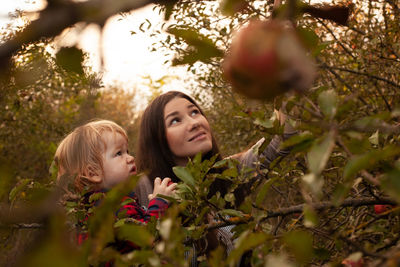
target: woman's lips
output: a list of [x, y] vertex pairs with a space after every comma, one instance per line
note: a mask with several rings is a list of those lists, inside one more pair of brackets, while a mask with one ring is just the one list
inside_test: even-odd
[[191, 138], [189, 139], [189, 143], [190, 142], [202, 139], [206, 136], [206, 133], [204, 132], [200, 132], [202, 133], [197, 134]]

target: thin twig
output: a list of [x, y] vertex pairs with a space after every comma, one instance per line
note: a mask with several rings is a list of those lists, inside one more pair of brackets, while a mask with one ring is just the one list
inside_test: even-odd
[[377, 80], [385, 82], [389, 84], [398, 88], [400, 88], [400, 84], [398, 84], [392, 81], [375, 75], [364, 72], [357, 71], [349, 69], [347, 69], [339, 67], [329, 66], [325, 63], [320, 67], [329, 69], [342, 71], [351, 73], [364, 76]]
[[344, 50], [344, 51], [354, 59], [356, 58], [347, 47], [345, 47], [343, 43], [339, 41], [337, 37], [336, 37], [334, 33], [322, 20], [318, 18], [318, 22], [322, 24], [328, 31], [332, 36]]
[[[322, 67], [326, 67], [326, 68], [330, 73], [334, 75], [336, 79], [337, 79], [343, 84], [350, 90], [350, 92], [354, 93], [354, 90], [351, 85], [350, 85], [345, 81], [342, 78], [334, 69], [329, 66], [324, 62], [322, 62], [317, 58], [316, 57], [317, 62], [321, 64], [320, 66]], [[357, 97], [363, 104], [368, 106], [368, 104], [362, 97], [358, 96]]]
[[[396, 205], [397, 202], [390, 198], [382, 198], [378, 199], [372, 198], [359, 198], [355, 199], [347, 199], [342, 202], [339, 207], [355, 207], [368, 206], [378, 204], [383, 204]], [[291, 214], [302, 212], [306, 204], [301, 204], [286, 208], [282, 208], [275, 211], [271, 211], [265, 210], [267, 212], [267, 216], [262, 219], [264, 220], [275, 217], [281, 216], [285, 216]], [[332, 208], [338, 208], [335, 204], [329, 201], [325, 201], [323, 202], [307, 204], [317, 211]]]

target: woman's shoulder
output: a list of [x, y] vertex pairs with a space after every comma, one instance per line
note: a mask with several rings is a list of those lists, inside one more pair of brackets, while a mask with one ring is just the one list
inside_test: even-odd
[[144, 188], [148, 187], [152, 189], [152, 184], [149, 177], [147, 175], [143, 174], [144, 175], [141, 175], [137, 183], [136, 187], [141, 189]]
[[153, 187], [152, 183], [147, 175], [141, 175], [138, 181], [134, 190], [139, 200], [140, 205], [148, 207], [147, 206], [149, 202], [148, 199], [148, 195], [152, 193], [153, 191]]

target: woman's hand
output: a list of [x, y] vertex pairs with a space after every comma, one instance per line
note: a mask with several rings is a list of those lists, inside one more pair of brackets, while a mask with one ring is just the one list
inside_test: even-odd
[[276, 110], [275, 108], [274, 111], [276, 117], [280, 123], [280, 125], [284, 125], [286, 121], [286, 114], [282, 112], [282, 109]]
[[[287, 133], [295, 132], [296, 131], [294, 127], [290, 123], [288, 118], [294, 118], [289, 115], [287, 115], [286, 108], [286, 102], [282, 102], [280, 107], [279, 110], [275, 109], [274, 110], [275, 116], [280, 123], [281, 126], [284, 125], [284, 132]], [[292, 110], [292, 111], [296, 109], [297, 111], [297, 107], [293, 107]]]
[[167, 196], [173, 196], [175, 192], [175, 189], [177, 184], [172, 182], [170, 178], [164, 178], [162, 181], [158, 176], [154, 181], [154, 188], [153, 193], [148, 195], [149, 200], [150, 200], [154, 198], [159, 194]]

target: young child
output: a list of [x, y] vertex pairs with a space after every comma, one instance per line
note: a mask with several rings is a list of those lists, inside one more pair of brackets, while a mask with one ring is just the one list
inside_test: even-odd
[[[85, 195], [87, 199], [90, 194], [94, 192], [104, 192], [116, 185], [126, 180], [132, 175], [136, 174], [136, 167], [134, 157], [129, 154], [128, 147], [128, 138], [124, 129], [112, 121], [104, 120], [97, 120], [83, 125], [76, 128], [66, 137], [62, 141], [58, 147], [55, 156], [55, 161], [58, 166], [58, 178], [60, 183], [67, 182], [60, 180], [74, 178], [73, 182], [75, 191], [79, 193], [86, 189], [89, 193]], [[149, 196], [150, 202], [146, 211], [138, 203], [137, 197], [133, 192], [124, 198], [122, 202], [126, 203], [119, 212], [126, 212], [126, 216], [142, 222], [147, 223], [153, 216], [157, 218], [164, 213], [168, 206], [167, 200], [157, 196], [159, 194], [171, 197], [175, 190], [176, 184], [171, 182], [170, 178], [161, 179], [157, 178], [154, 182], [154, 192]], [[82, 243], [87, 238], [87, 234], [82, 233], [78, 235], [78, 243]]]

